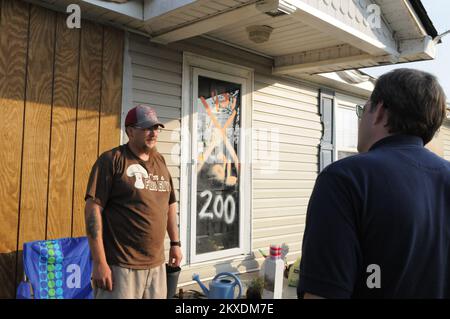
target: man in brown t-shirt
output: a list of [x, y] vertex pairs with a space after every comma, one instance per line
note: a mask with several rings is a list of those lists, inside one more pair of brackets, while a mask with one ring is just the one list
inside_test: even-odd
[[179, 266], [182, 256], [177, 225], [175, 194], [171, 177], [163, 157], [156, 149], [158, 133], [163, 124], [158, 121], [156, 113], [151, 107], [139, 105], [129, 111], [125, 121], [125, 126], [129, 142], [104, 153], [98, 158], [92, 169], [87, 187], [85, 212], [87, 233], [93, 259], [93, 271], [92, 275], [95, 298], [166, 298], [166, 275], [164, 249], [165, 233], [167, 229], [171, 242], [169, 257], [169, 266]]

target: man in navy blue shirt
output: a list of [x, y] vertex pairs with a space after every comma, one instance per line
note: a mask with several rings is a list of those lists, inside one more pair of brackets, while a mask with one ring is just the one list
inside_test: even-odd
[[358, 149], [360, 154], [340, 160], [326, 167], [319, 175], [309, 202], [303, 243], [299, 285], [297, 290], [299, 298], [450, 298], [450, 163], [424, 148], [441, 125], [446, 115], [445, 94], [434, 75], [411, 69], [398, 69], [380, 77], [370, 98], [364, 107], [358, 106], [357, 113], [359, 118]]

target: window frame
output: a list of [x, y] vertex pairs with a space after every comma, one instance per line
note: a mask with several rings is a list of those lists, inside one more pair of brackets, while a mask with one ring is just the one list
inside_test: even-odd
[[[355, 111], [356, 105], [360, 104], [364, 104], [367, 100], [348, 96], [337, 95], [336, 99], [335, 110], [334, 122], [336, 130], [335, 150], [334, 155], [334, 161], [339, 160], [338, 155], [338, 151], [349, 152], [353, 152], [358, 155], [357, 147], [353, 148], [342, 147], [338, 144], [340, 144], [340, 137], [338, 133], [341, 125], [338, 120], [338, 114], [340, 109], [344, 109], [348, 110], [353, 111], [357, 124], [358, 122], [358, 118]], [[357, 127], [356, 136], [356, 140], [358, 136], [358, 129]]]

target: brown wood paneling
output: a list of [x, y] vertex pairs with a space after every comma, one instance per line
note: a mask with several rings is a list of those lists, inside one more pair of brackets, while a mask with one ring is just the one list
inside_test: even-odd
[[45, 239], [46, 233], [49, 151], [51, 108], [52, 99], [55, 21], [55, 13], [51, 11], [35, 6], [31, 6], [30, 17], [30, 26], [26, 92], [23, 156], [22, 162], [21, 197], [19, 247], [25, 242]]
[[98, 149], [99, 113], [101, 94], [102, 58], [103, 27], [84, 21], [81, 30], [80, 73], [78, 99], [77, 126], [76, 133], [76, 144], [74, 193], [73, 214], [73, 226], [72, 235], [75, 237], [85, 235], [84, 211], [84, 197], [90, 171], [97, 157]]
[[0, 107], [2, 111], [0, 118], [0, 146], [3, 151], [0, 154], [0, 239], [0, 298], [14, 298], [14, 282], [16, 266], [16, 258], [18, 227], [18, 213], [19, 205], [22, 144], [25, 84], [25, 76], [27, 45], [27, 37], [29, 10], [29, 5], [19, 1], [3, 0], [0, 4]]
[[79, 41], [80, 33], [79, 29], [70, 29], [66, 27], [66, 15], [58, 14], [57, 22], [54, 85], [51, 137], [50, 160], [49, 189], [48, 201], [47, 238], [51, 239], [71, 236], [72, 216], [73, 174], [75, 143], [75, 135], [77, 100], [79, 56]]
[[104, 31], [103, 52], [102, 96], [101, 101], [101, 110], [99, 140], [99, 154], [119, 145], [120, 141], [120, 125], [121, 115], [122, 93], [123, 48], [124, 42], [124, 36], [123, 32], [113, 28], [105, 27]]
[[0, 118], [0, 144], [5, 151], [0, 154], [0, 220], [0, 298], [14, 298], [16, 289], [15, 280], [19, 281], [22, 277], [23, 269], [21, 248], [24, 242], [43, 239], [85, 235], [84, 218], [84, 195], [89, 174], [99, 152], [119, 145], [122, 83], [123, 32], [84, 21], [82, 29], [67, 29], [66, 24], [66, 15], [16, 0], [0, 0], [0, 108], [3, 112]]

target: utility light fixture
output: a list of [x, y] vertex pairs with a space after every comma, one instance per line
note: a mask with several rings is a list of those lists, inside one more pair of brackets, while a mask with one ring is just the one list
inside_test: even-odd
[[272, 27], [265, 25], [254, 25], [246, 28], [248, 35], [249, 39], [255, 43], [263, 43], [268, 41], [273, 29]]

